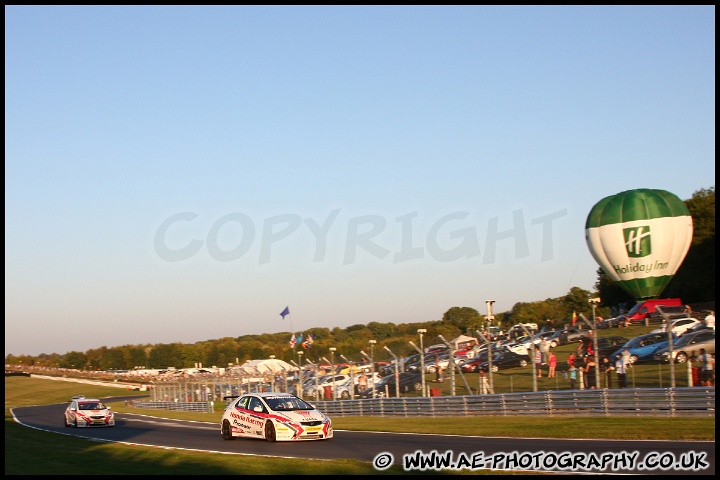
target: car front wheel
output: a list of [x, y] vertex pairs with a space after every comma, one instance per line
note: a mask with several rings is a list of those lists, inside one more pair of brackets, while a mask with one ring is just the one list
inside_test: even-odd
[[497, 365], [493, 365], [492, 370], [493, 373], [495, 373], [499, 371], [499, 367]]
[[225, 440], [234, 440], [235, 437], [232, 437], [230, 424], [228, 420], [224, 420], [222, 424], [221, 432], [222, 434], [222, 438]]
[[269, 442], [275, 442], [276, 440], [276, 432], [273, 423], [270, 421], [268, 421], [265, 426], [264, 432], [265, 440]]
[[676, 356], [676, 363], [685, 363], [687, 360], [687, 354], [684, 352], [678, 352]]
[[344, 390], [343, 392], [342, 390], [340, 397], [343, 399], [349, 399], [350, 397], [350, 393], [348, 391]]
[[528, 364], [528, 362], [524, 360], [520, 360], [519, 366], [520, 365], [522, 367], [526, 367]]

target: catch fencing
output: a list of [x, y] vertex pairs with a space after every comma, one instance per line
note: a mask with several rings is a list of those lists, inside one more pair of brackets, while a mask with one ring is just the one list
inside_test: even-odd
[[[622, 416], [715, 417], [715, 387], [683, 387], [671, 388], [606, 389], [596, 390], [566, 390], [518, 393], [431, 397], [399, 397], [326, 401], [311, 402], [330, 417], [356, 416], [397, 417], [481, 416], [507, 416], [530, 415], [561, 416]], [[140, 408], [212, 412], [213, 402], [161, 402], [137, 400], [131, 402], [132, 406]]]

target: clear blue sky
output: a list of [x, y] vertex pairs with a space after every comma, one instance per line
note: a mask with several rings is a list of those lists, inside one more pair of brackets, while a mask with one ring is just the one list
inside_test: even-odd
[[[686, 201], [697, 190], [715, 185], [715, 7], [40, 7], [5, 6], [5, 354], [67, 353], [130, 344], [192, 342], [243, 335], [382, 322], [406, 323], [438, 320], [450, 307], [473, 307], [485, 314], [485, 300], [495, 299], [495, 312], [508, 311], [514, 304], [564, 296], [573, 286], [592, 290], [598, 268], [585, 243], [584, 224], [591, 207], [603, 197], [634, 188], [664, 188]], [[283, 320], [279, 313], [288, 305], [291, 313]]]

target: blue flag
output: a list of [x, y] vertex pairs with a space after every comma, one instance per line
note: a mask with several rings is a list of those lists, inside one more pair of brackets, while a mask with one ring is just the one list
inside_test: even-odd
[[280, 314], [283, 318], [284, 319], [286, 315], [290, 314], [289, 308], [287, 305], [286, 307]]

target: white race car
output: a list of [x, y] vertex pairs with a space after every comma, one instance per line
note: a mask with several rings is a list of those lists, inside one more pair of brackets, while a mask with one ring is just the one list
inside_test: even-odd
[[222, 437], [226, 440], [232, 440], [238, 437], [257, 438], [264, 439], [269, 442], [329, 439], [333, 437], [333, 430], [330, 418], [305, 401], [294, 395], [288, 393], [268, 392], [247, 394], [235, 399], [228, 404], [222, 416], [220, 429]]
[[88, 398], [80, 395], [73, 397], [64, 414], [65, 427], [75, 426], [76, 427], [92, 427], [96, 426], [105, 427], [111, 427], [115, 425], [114, 415], [110, 408], [98, 399]]

